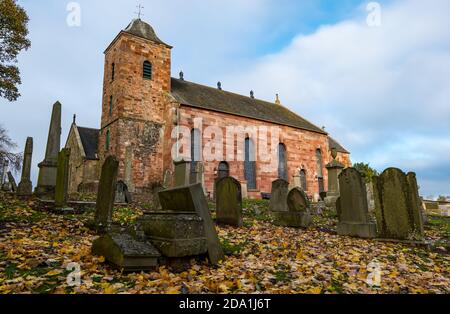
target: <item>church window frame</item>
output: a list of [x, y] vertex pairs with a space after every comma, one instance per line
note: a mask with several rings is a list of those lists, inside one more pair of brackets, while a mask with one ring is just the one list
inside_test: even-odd
[[115, 77], [115, 63], [112, 63], [111, 70], [111, 81], [114, 81]]
[[143, 78], [146, 80], [152, 80], [153, 72], [153, 67], [151, 62], [147, 60], [146, 59], [143, 63]]

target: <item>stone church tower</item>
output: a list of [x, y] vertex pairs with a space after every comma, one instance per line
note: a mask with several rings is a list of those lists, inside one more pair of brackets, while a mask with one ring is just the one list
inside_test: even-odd
[[126, 29], [120, 32], [106, 50], [105, 56], [101, 127], [99, 136], [98, 153], [101, 164], [108, 155], [115, 155], [120, 160], [119, 179], [124, 181], [131, 192], [144, 193], [156, 182], [161, 182], [164, 168], [163, 152], [168, 130], [164, 123], [171, 118], [166, 116], [172, 110], [168, 110], [171, 79], [170, 75], [171, 67], [171, 47], [160, 40], [155, 33], [152, 27], [139, 19], [134, 19]]

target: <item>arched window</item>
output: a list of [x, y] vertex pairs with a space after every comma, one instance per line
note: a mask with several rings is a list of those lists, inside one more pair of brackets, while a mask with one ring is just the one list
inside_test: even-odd
[[324, 187], [323, 168], [322, 154], [320, 149], [318, 149], [316, 150], [317, 168], [317, 174], [319, 189], [319, 193], [321, 193], [325, 191]]
[[152, 78], [152, 65], [149, 61], [145, 61], [143, 64], [143, 78], [149, 80], [153, 79]]
[[229, 169], [229, 164], [227, 162], [223, 161], [224, 162], [220, 162], [218, 168], [218, 179], [225, 178], [223, 177], [228, 177], [230, 176]]
[[278, 177], [287, 181], [288, 181], [287, 161], [286, 150], [286, 146], [283, 144], [279, 144], [278, 151]]
[[110, 132], [108, 129], [106, 133], [105, 148], [107, 150], [109, 150], [110, 144]]
[[307, 185], [306, 172], [303, 168], [300, 172], [300, 182], [301, 188], [305, 191], [307, 191]]
[[109, 107], [109, 115], [111, 118], [113, 111], [113, 96], [110, 96]]
[[115, 77], [115, 63], [112, 63], [111, 76], [111, 80], [114, 81]]
[[245, 152], [244, 171], [244, 175], [247, 182], [248, 189], [253, 189], [254, 191], [257, 187], [256, 182], [256, 159], [254, 143], [250, 138], [246, 138], [245, 141]]

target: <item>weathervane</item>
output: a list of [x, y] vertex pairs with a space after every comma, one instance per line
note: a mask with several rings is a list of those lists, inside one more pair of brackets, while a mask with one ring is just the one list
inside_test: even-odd
[[142, 9], [144, 9], [144, 7], [140, 4], [137, 6], [136, 6], [138, 10], [139, 11], [134, 13], [138, 15], [138, 19], [141, 19], [141, 16], [145, 15], [143, 14], [142, 13]]

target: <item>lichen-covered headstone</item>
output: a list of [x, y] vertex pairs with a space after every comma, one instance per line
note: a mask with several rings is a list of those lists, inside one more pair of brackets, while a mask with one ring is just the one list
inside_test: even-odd
[[306, 228], [310, 225], [312, 221], [311, 210], [311, 205], [309, 200], [305, 192], [299, 187], [294, 187], [296, 188], [291, 189], [287, 195], [285, 200], [287, 207], [287, 211], [273, 211], [272, 215], [274, 219], [274, 224], [281, 226], [301, 228]]
[[24, 153], [22, 172], [21, 180], [18, 187], [17, 195], [23, 197], [27, 197], [32, 195], [32, 183], [30, 177], [31, 173], [31, 169], [33, 149], [33, 138], [28, 136], [26, 143]]
[[270, 211], [275, 212], [287, 212], [288, 210], [287, 202], [287, 198], [289, 191], [289, 184], [286, 180], [280, 179], [279, 179], [272, 182], [272, 186], [270, 203], [269, 207]]
[[398, 168], [388, 168], [378, 177], [374, 177], [374, 188], [375, 208], [379, 237], [388, 239], [405, 240], [414, 240], [423, 241], [423, 223], [418, 205], [417, 194], [418, 196], [417, 185], [412, 175], [408, 176]]
[[69, 148], [65, 148], [61, 150], [58, 156], [58, 162], [56, 182], [55, 193], [55, 208], [60, 209], [66, 209], [68, 200], [69, 171], [70, 150]]
[[111, 224], [112, 220], [112, 214], [114, 203], [116, 190], [118, 169], [119, 163], [115, 156], [110, 156], [106, 158], [106, 159], [102, 167], [100, 180], [98, 190], [96, 206], [95, 219], [95, 223], [96, 227], [99, 232], [104, 232], [108, 230]]
[[354, 168], [347, 168], [339, 175], [340, 197], [337, 202], [338, 221], [339, 220], [337, 231], [339, 235], [350, 236], [355, 236], [365, 238], [372, 238], [376, 237], [376, 224], [370, 221], [368, 208], [366, 188], [364, 180], [362, 176], [358, 170]]
[[242, 200], [241, 185], [239, 181], [232, 177], [226, 177], [219, 180], [216, 184], [217, 191], [216, 192], [216, 205], [217, 223], [225, 224], [237, 227], [242, 227], [243, 223], [242, 210]]

